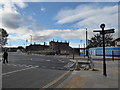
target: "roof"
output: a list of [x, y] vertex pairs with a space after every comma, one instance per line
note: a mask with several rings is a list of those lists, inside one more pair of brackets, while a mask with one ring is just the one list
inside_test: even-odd
[[116, 38], [118, 39], [112, 40], [115, 41], [120, 41], [120, 37]]

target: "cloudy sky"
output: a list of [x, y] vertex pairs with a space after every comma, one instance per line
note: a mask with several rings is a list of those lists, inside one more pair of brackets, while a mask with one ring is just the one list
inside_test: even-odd
[[[31, 35], [32, 37], [32, 43], [43, 44], [45, 41], [48, 45], [48, 42], [54, 39], [56, 41], [65, 41], [65, 40], [70, 42], [70, 46], [74, 47], [78, 47], [79, 44], [83, 45], [85, 42], [85, 37], [86, 27], [88, 32], [88, 37], [89, 39], [94, 35], [93, 30], [100, 29], [100, 24], [105, 23], [106, 25], [105, 29], [113, 28], [115, 29], [115, 33], [113, 34], [114, 38], [118, 38], [118, 2], [2, 2], [0, 5], [0, 20], [3, 22], [0, 22], [0, 27], [5, 29], [8, 33], [9, 34], [7, 47], [8, 46], [22, 46], [29, 45], [30, 43]], [[26, 40], [28, 41], [26, 44]]]

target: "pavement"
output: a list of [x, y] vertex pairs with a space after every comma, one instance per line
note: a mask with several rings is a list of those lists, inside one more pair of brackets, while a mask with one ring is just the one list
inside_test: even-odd
[[102, 65], [102, 61], [94, 61], [95, 68], [99, 69], [97, 70], [99, 71], [92, 71], [92, 69], [86, 70], [80, 69], [82, 70], [77, 71], [79, 70], [74, 70], [70, 76], [62, 83], [57, 86], [57, 88], [116, 88], [116, 90], [118, 90], [118, 87], [120, 90], [120, 87], [118, 85], [118, 78], [119, 80], [118, 76], [120, 72], [119, 73], [118, 64], [119, 63], [118, 60], [114, 61], [109, 61], [111, 60], [107, 61], [106, 60], [107, 70], [107, 76], [104, 76], [103, 74]]

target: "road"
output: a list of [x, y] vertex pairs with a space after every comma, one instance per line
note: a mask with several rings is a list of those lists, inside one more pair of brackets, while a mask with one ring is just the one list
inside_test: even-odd
[[18, 52], [12, 52], [10, 53], [9, 54], [9, 64], [3, 64], [2, 67], [2, 88], [40, 88], [44, 87], [47, 88], [52, 87], [56, 87], [57, 83], [60, 84], [58, 83], [62, 82], [62, 78], [64, 80], [70, 73], [66, 68], [65, 66], [68, 64], [69, 60], [68, 58], [62, 58], [54, 56], [47, 56], [29, 55]]

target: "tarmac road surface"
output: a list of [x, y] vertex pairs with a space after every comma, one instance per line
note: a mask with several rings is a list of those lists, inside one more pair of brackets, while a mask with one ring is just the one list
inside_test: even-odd
[[64, 66], [69, 62], [69, 59], [65, 58], [59, 58], [52, 56], [45, 56], [29, 55], [23, 54], [19, 52], [9, 53], [9, 64], [3, 64], [2, 67], [2, 88], [40, 88], [44, 87], [47, 88], [53, 85], [53, 87], [56, 87], [52, 84], [54, 84], [64, 77], [65, 76], [69, 74], [68, 70], [66, 70]]

